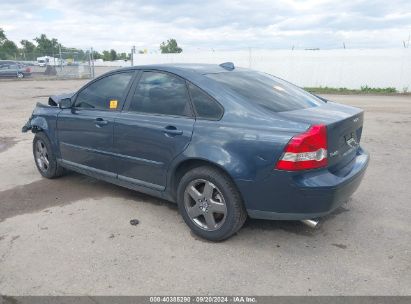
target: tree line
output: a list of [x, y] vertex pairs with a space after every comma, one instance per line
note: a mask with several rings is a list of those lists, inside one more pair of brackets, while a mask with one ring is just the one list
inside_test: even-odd
[[[24, 39], [20, 41], [20, 47], [18, 46], [12, 41], [8, 39], [3, 29], [0, 27], [0, 60], [28, 60], [32, 61], [37, 59], [37, 57], [45, 56], [60, 57], [60, 53], [63, 60], [70, 58], [79, 61], [88, 60], [89, 52], [81, 49], [66, 47], [62, 45], [56, 38], [48, 38], [45, 33], [31, 40]], [[122, 52], [120, 53], [113, 49], [101, 51], [101, 53], [94, 50], [92, 56], [95, 59], [101, 59], [105, 61], [124, 60], [131, 60], [131, 53]], [[178, 46], [176, 39], [170, 39], [160, 44], [160, 49], [161, 53], [181, 53], [183, 49]], [[142, 54], [147, 51], [139, 50], [138, 53]]]

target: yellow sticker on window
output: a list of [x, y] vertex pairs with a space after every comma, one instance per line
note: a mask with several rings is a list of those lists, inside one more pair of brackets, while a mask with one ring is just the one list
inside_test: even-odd
[[112, 109], [116, 109], [118, 105], [118, 101], [116, 100], [110, 100], [110, 103], [109, 108]]

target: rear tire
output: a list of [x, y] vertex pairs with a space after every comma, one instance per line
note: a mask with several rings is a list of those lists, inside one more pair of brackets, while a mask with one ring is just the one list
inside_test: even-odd
[[241, 196], [235, 185], [229, 177], [218, 169], [206, 166], [202, 166], [189, 171], [181, 178], [177, 192], [177, 199], [180, 212], [184, 220], [196, 235], [211, 241], [221, 241], [227, 239], [239, 230], [243, 225], [247, 217], [247, 214], [243, 204]]
[[42, 132], [38, 132], [35, 136], [33, 140], [33, 154], [36, 166], [41, 175], [44, 177], [51, 179], [59, 177], [64, 174], [64, 168], [60, 166], [57, 162], [56, 156], [53, 150], [49, 138]]

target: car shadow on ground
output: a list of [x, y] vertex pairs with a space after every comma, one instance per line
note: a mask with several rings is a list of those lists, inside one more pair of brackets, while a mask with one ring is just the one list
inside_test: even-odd
[[177, 206], [173, 203], [106, 182], [94, 178], [79, 174], [70, 171], [60, 178], [54, 179], [49, 179], [43, 178], [37, 181], [27, 184], [14, 187], [0, 192], [0, 222], [7, 218], [22, 214], [30, 213], [40, 211], [51, 207], [67, 205], [83, 199], [98, 199], [106, 197], [120, 198], [132, 200], [141, 203], [148, 203], [158, 205], [163, 205], [177, 212]]
[[[99, 199], [105, 197], [116, 197], [134, 201], [139, 204], [144, 203], [167, 207], [172, 212], [178, 212], [178, 208], [176, 204], [162, 199], [157, 198], [135, 191], [86, 176], [72, 172], [67, 172], [63, 177], [51, 180], [47, 179], [42, 179], [29, 184], [19, 186], [0, 192], [0, 222], [8, 218], [21, 214], [36, 212], [52, 207], [59, 206], [63, 206], [84, 199]], [[290, 233], [306, 236], [314, 236], [320, 233], [320, 229], [313, 229], [304, 225], [298, 221], [275, 221], [248, 219], [241, 230], [284, 231]], [[349, 210], [342, 207], [323, 219], [331, 219], [339, 213], [348, 211]]]

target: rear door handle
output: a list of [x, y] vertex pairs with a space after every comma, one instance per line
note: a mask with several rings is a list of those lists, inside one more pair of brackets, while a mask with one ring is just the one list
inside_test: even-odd
[[183, 133], [183, 131], [182, 130], [178, 130], [175, 126], [169, 126], [165, 127], [163, 132], [167, 135], [182, 135]]
[[97, 127], [100, 127], [108, 124], [108, 121], [103, 119], [104, 118], [96, 118], [94, 122]]

